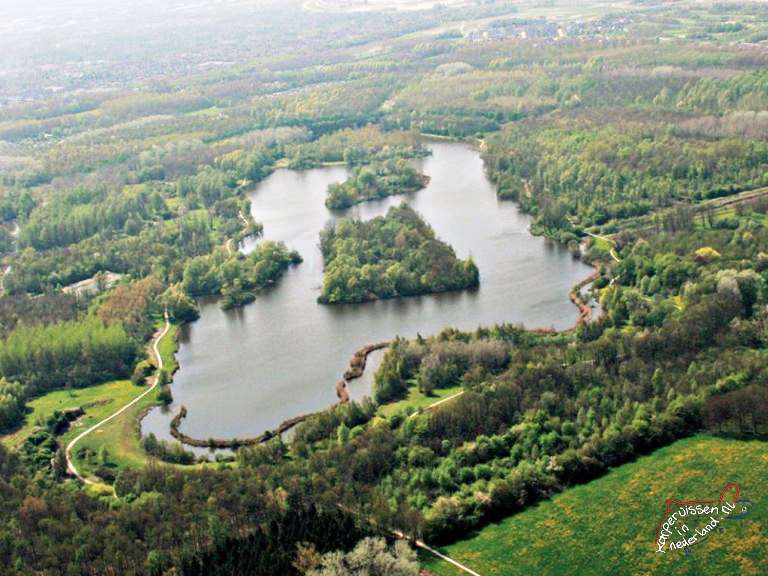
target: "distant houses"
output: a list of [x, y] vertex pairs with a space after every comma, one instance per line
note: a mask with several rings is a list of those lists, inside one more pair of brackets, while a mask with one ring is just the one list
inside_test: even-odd
[[576, 22], [560, 23], [543, 18], [526, 20], [518, 19], [510, 19], [496, 20], [482, 27], [464, 31], [463, 35], [465, 40], [472, 43], [499, 41], [510, 39], [536, 39], [554, 41], [566, 38], [595, 39], [601, 39], [626, 32], [633, 19], [625, 15], [608, 15], [592, 20]]

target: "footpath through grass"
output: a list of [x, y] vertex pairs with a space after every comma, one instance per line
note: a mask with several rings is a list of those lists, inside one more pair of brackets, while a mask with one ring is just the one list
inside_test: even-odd
[[[746, 441], [699, 435], [676, 443], [614, 470], [605, 476], [588, 484], [572, 488], [537, 506], [484, 529], [468, 539], [439, 550], [475, 570], [483, 576], [616, 575], [642, 575], [719, 576], [726, 574], [755, 575], [768, 574], [768, 442], [754, 440]], [[753, 501], [747, 517], [737, 521], [724, 521], [704, 540], [691, 547], [689, 554], [673, 551], [657, 554], [654, 544], [657, 524], [661, 518], [667, 497], [681, 500], [718, 499], [719, 491], [730, 482], [738, 483], [742, 490], [741, 497]], [[460, 572], [445, 562], [423, 556], [423, 566], [437, 576], [459, 576]]]
[[[146, 409], [157, 404], [158, 388], [121, 415], [102, 426], [78, 442], [73, 451], [73, 459], [79, 471], [86, 476], [92, 476], [100, 464], [96, 458], [81, 458], [80, 454], [87, 453], [82, 450], [87, 450], [93, 455], [97, 455], [104, 449], [107, 459], [107, 465], [116, 470], [127, 468], [139, 468], [146, 464], [147, 456], [140, 444], [139, 418]], [[114, 410], [105, 415], [105, 417], [114, 412]], [[128, 403], [125, 402], [117, 407]]]
[[23, 426], [15, 432], [2, 437], [2, 443], [8, 447], [17, 447], [40, 425], [55, 412], [82, 407], [85, 411], [85, 415], [73, 424], [69, 430], [57, 438], [63, 446], [82, 431], [110, 415], [144, 391], [145, 388], [136, 386], [126, 379], [80, 389], [55, 390], [28, 402], [29, 412], [26, 416]]
[[[28, 402], [29, 411], [21, 429], [0, 438], [3, 444], [10, 448], [17, 447], [41, 424], [56, 411], [83, 408], [85, 412], [65, 433], [57, 437], [60, 446], [65, 446], [80, 433], [106, 418], [146, 391], [146, 386], [137, 386], [126, 380], [120, 380], [80, 389], [69, 389], [52, 391]], [[128, 467], [139, 468], [147, 463], [147, 455], [140, 446], [139, 427], [139, 418], [146, 409], [158, 403], [158, 388], [125, 412], [82, 439], [74, 448], [73, 458], [79, 470], [90, 477], [99, 465], [96, 459], [85, 460], [77, 456], [81, 448], [87, 448], [96, 456], [104, 447], [110, 466], [117, 470]], [[158, 345], [165, 369], [172, 373], [177, 367], [175, 356], [177, 326], [172, 324], [168, 332]], [[158, 321], [158, 329], [162, 329], [163, 323]]]
[[[157, 388], [125, 412], [99, 428], [78, 442], [73, 451], [73, 459], [80, 472], [90, 476], [100, 465], [97, 458], [84, 459], [77, 456], [85, 449], [96, 455], [105, 449], [109, 466], [116, 470], [143, 467], [147, 462], [148, 458], [140, 443], [140, 418], [147, 409], [158, 404], [158, 395], [161, 389]], [[172, 324], [168, 332], [158, 345], [158, 349], [163, 360], [164, 369], [172, 373], [176, 367], [175, 353], [176, 349], [176, 326]], [[129, 402], [128, 401], [116, 404], [114, 409], [103, 417], [107, 416]], [[137, 391], [131, 399], [136, 397], [147, 389], [133, 386]]]
[[409, 388], [408, 394], [404, 399], [394, 402], [382, 405], [378, 411], [378, 415], [384, 417], [388, 417], [402, 410], [426, 408], [425, 407], [456, 394], [462, 391], [462, 386], [458, 386], [442, 389], [435, 389], [431, 395], [427, 396], [414, 385]]

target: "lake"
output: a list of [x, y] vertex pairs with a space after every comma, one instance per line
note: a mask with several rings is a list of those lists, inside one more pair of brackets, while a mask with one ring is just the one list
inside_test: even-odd
[[[563, 246], [529, 233], [530, 217], [520, 212], [515, 203], [498, 199], [476, 150], [464, 143], [431, 142], [432, 155], [415, 163], [432, 179], [426, 188], [416, 193], [358, 205], [340, 214], [324, 207], [327, 185], [345, 180], [347, 168], [336, 166], [302, 171], [278, 170], [249, 193], [254, 218], [263, 224], [265, 239], [283, 241], [302, 255], [304, 262], [288, 271], [274, 287], [259, 294], [255, 302], [233, 311], [222, 311], [215, 301], [202, 302], [200, 319], [180, 329], [178, 358], [180, 365], [172, 386], [174, 401], [170, 411], [155, 408], [142, 422], [143, 433], [153, 432], [160, 438], [170, 438], [169, 421], [183, 404], [189, 412], [180, 429], [191, 436], [204, 439], [255, 436], [297, 415], [330, 407], [336, 400], [334, 384], [341, 378], [353, 353], [363, 345], [402, 336], [431, 335], [448, 326], [467, 330], [500, 322], [522, 323], [531, 328], [566, 328], [574, 325], [579, 311], [567, 298], [570, 288], [591, 273], [591, 268], [573, 258]], [[478, 290], [338, 306], [317, 304], [322, 281], [323, 263], [318, 245], [319, 233], [328, 221], [348, 216], [368, 219], [385, 213], [388, 207], [405, 201], [424, 216], [440, 238], [452, 245], [461, 259], [472, 255], [480, 270], [480, 286]], [[349, 393], [354, 400], [370, 395], [373, 370], [382, 357], [377, 353], [363, 378], [350, 382]], [[256, 241], [246, 241], [240, 249], [252, 250]]]

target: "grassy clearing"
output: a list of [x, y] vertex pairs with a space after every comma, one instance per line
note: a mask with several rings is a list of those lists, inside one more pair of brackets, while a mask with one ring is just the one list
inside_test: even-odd
[[[117, 469], [143, 467], [147, 462], [147, 456], [140, 444], [140, 428], [139, 420], [144, 411], [158, 403], [158, 388], [125, 412], [79, 441], [73, 451], [73, 458], [78, 469], [86, 475], [91, 475], [98, 466], [96, 461], [87, 461], [77, 456], [81, 448], [87, 448], [97, 455], [103, 448], [107, 452], [109, 464]], [[172, 324], [167, 334], [158, 344], [158, 349], [163, 360], [164, 368], [172, 373], [178, 365], [175, 358], [177, 326]], [[115, 406], [122, 406], [128, 402], [123, 402]], [[162, 324], [158, 324], [158, 329], [162, 329]]]
[[[768, 484], [768, 442], [734, 440], [701, 435], [676, 443], [614, 470], [602, 478], [585, 485], [572, 488], [546, 502], [484, 529], [471, 538], [443, 548], [442, 552], [486, 576], [588, 574], [635, 575], [673, 574], [686, 576], [731, 574], [752, 575], [763, 574], [768, 562]], [[748, 518], [723, 524], [706, 540], [694, 545], [688, 555], [672, 551], [660, 555], [654, 548], [655, 532], [667, 498], [688, 499], [717, 499], [720, 490], [729, 482], [740, 483], [743, 497], [754, 501]], [[445, 562], [423, 557], [423, 566], [438, 576], [459, 576], [459, 572]]]
[[15, 447], [21, 444], [32, 432], [39, 423], [44, 421], [56, 411], [60, 411], [82, 407], [87, 413], [80, 419], [64, 434], [60, 438], [60, 443], [65, 444], [81, 431], [103, 419], [143, 392], [145, 388], [136, 386], [126, 380], [120, 380], [81, 389], [57, 390], [32, 400], [27, 404], [30, 410], [25, 419], [23, 426], [17, 431], [2, 438], [2, 443], [8, 447]]
[[593, 237], [594, 245], [599, 249], [608, 252], [614, 247], [612, 243], [608, 240], [602, 237]]
[[409, 390], [408, 396], [402, 400], [381, 406], [378, 411], [378, 415], [382, 417], [389, 417], [402, 410], [404, 411], [410, 408], [415, 409], [424, 408], [439, 401], [462, 391], [462, 386], [434, 390], [432, 394], [428, 396], [421, 392], [416, 386], [412, 386]]
[[[35, 428], [55, 411], [82, 407], [86, 414], [72, 425], [70, 429], [58, 438], [59, 444], [64, 447], [78, 434], [109, 416], [147, 390], [146, 387], [135, 386], [128, 379], [75, 390], [57, 390], [32, 400], [28, 404], [30, 410], [22, 427], [14, 433], [4, 436], [0, 440], [6, 446], [15, 447], [21, 444]], [[147, 457], [140, 445], [139, 430], [139, 418], [146, 409], [157, 404], [159, 390], [155, 390], [122, 414], [83, 439], [74, 447], [73, 456], [77, 468], [87, 475], [91, 475], [97, 466], [95, 461], [89, 462], [77, 457], [80, 447], [86, 447], [98, 454], [103, 446], [107, 451], [109, 463], [118, 469], [129, 467], [137, 468], [146, 464]], [[158, 346], [164, 366], [170, 373], [178, 367], [175, 357], [177, 327], [173, 325]], [[158, 320], [158, 329], [162, 328], [163, 322]]]
[[140, 444], [139, 419], [145, 409], [157, 404], [157, 390], [148, 395], [125, 412], [93, 432], [78, 442], [73, 451], [73, 458], [78, 469], [85, 475], [92, 475], [97, 467], [96, 462], [84, 460], [78, 456], [81, 449], [86, 448], [97, 454], [103, 449], [107, 452], [109, 464], [117, 469], [142, 467], [147, 461], [147, 457]]

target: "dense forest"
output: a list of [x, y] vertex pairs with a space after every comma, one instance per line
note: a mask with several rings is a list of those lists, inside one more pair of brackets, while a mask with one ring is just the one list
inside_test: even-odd
[[[67, 6], [0, 8], [6, 27], [0, 52], [0, 568], [2, 574], [307, 575], [419, 574], [418, 560], [406, 542], [393, 542], [395, 532], [436, 545], [452, 541], [677, 440], [700, 432], [763, 442], [768, 432], [768, 112], [768, 6], [746, 2], [585, 1], [452, 3], [421, 10], [348, 10], [333, 0], [247, 3], [181, 3], [126, 8], [108, 0], [98, 9], [82, 8], [75, 23]], [[501, 202], [513, 201], [532, 217], [531, 231], [564, 243], [596, 269], [590, 295], [600, 302], [600, 314], [561, 333], [504, 324], [391, 340], [373, 377], [372, 397], [308, 415], [289, 435], [205, 459], [177, 444], [140, 433], [139, 420], [153, 405], [172, 403], [175, 330], [198, 317], [197, 299], [214, 295], [224, 309], [245, 305], [275, 284], [303, 255], [269, 237], [247, 195], [276, 170], [343, 164], [351, 176], [327, 191], [330, 209], [417, 190], [427, 183], [411, 162], [429, 154], [429, 138], [457, 138], [477, 147]], [[320, 303], [355, 303], [476, 287], [481, 273], [470, 257], [462, 261], [419, 214], [405, 204], [369, 221], [342, 219], [324, 229], [319, 242], [325, 266]], [[147, 392], [140, 402], [103, 426], [71, 454], [93, 486], [70, 474], [66, 447], [76, 434]], [[768, 562], [768, 541], [758, 520], [748, 519], [761, 552], [751, 560], [758, 566]], [[45, 30], [47, 50], [28, 30]], [[248, 254], [238, 250], [245, 237], [256, 241]], [[657, 562], [648, 573], [665, 573], [669, 565]], [[707, 550], [697, 568], [707, 573]]]
[[438, 239], [429, 225], [410, 206], [402, 205], [390, 208], [386, 215], [368, 221], [344, 220], [325, 229], [321, 235], [320, 244], [325, 262], [324, 280], [319, 302], [331, 304], [368, 301], [379, 298], [390, 298], [463, 289], [478, 286], [480, 272], [471, 257], [466, 260], [459, 260], [451, 247]]
[[343, 162], [350, 166], [356, 166], [401, 158], [419, 158], [429, 154], [428, 148], [423, 143], [415, 131], [383, 131], [377, 124], [369, 124], [357, 129], [349, 128], [321, 135], [316, 139], [285, 146], [288, 167], [300, 169], [317, 166], [323, 163]]
[[520, 122], [491, 140], [485, 158], [501, 196], [517, 200], [537, 214], [537, 224], [548, 229], [571, 229], [571, 215], [582, 226], [601, 225], [613, 220], [646, 214], [656, 209], [682, 202], [693, 202], [725, 196], [768, 185], [768, 147], [763, 139], [726, 136], [716, 139], [679, 132], [674, 125], [621, 121], [613, 125], [596, 118], [576, 118], [553, 121]]

